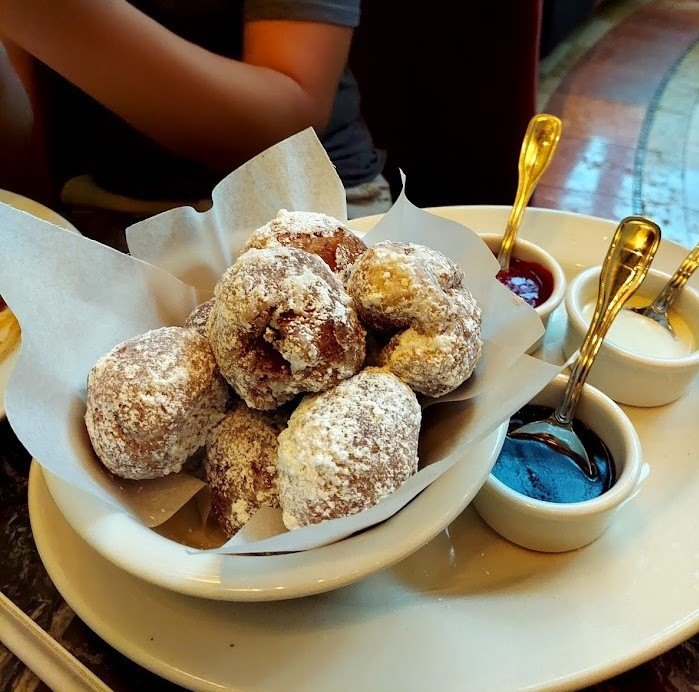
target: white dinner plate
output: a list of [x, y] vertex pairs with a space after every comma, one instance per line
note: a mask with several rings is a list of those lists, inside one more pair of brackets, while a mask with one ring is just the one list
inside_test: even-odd
[[[77, 233], [77, 229], [68, 221], [54, 211], [35, 201], [15, 193], [0, 189], [0, 202], [4, 203], [29, 213], [35, 216], [58, 226]], [[0, 420], [4, 419], [5, 415], [4, 400], [4, 394], [10, 374], [19, 355], [19, 344], [10, 354], [0, 362]]]
[[[674, 646], [699, 631], [699, 428], [699, 382], [695, 383], [686, 397], [664, 408], [626, 410], [639, 431], [650, 473], [636, 498], [619, 511], [611, 528], [596, 542], [578, 551], [558, 555], [533, 553], [509, 543], [488, 529], [470, 507], [421, 550], [399, 563], [350, 586], [318, 596], [275, 603], [223, 603], [177, 595], [129, 575], [100, 557], [71, 530], [52, 502], [36, 465], [30, 479], [29, 503], [34, 535], [46, 567], [64, 597], [89, 626], [127, 656], [162, 676], [193, 689], [263, 691], [369, 689], [379, 691], [576, 688], [619, 673]], [[602, 261], [614, 223], [577, 215], [534, 209], [526, 211], [522, 234], [554, 254], [570, 275]], [[509, 208], [467, 207], [437, 210], [482, 232], [504, 228]], [[664, 241], [655, 262], [655, 267], [671, 273], [687, 251]], [[545, 346], [550, 355], [557, 353], [565, 313], [559, 310], [548, 331]]]
[[131, 574], [179, 593], [217, 600], [248, 601], [282, 600], [316, 594], [346, 585], [397, 562], [421, 547], [440, 532], [469, 504], [487, 478], [504, 441], [507, 426], [504, 422], [495, 432], [470, 446], [467, 455], [393, 517], [377, 526], [329, 546], [301, 553], [260, 556], [240, 556], [209, 554], [191, 554], [186, 547], [166, 538], [144, 526], [140, 521], [76, 489], [50, 473], [45, 474], [48, 487], [59, 508], [69, 523], [85, 541], [103, 556]]

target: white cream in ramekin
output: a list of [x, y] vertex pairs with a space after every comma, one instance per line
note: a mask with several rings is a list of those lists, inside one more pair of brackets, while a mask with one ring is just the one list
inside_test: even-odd
[[[699, 370], [699, 292], [685, 286], [672, 309], [683, 321], [685, 326], [678, 324], [677, 336], [682, 339], [693, 339], [693, 343], [677, 351], [688, 353], [677, 357], [661, 357], [668, 354], [661, 339], [657, 345], [658, 357], [636, 353], [613, 343], [614, 329], [624, 328], [624, 323], [619, 316], [602, 345], [590, 373], [588, 382], [601, 390], [617, 402], [629, 405], [646, 407], [663, 405], [672, 402], [684, 394]], [[584, 315], [585, 306], [596, 300], [600, 268], [596, 267], [581, 273], [570, 283], [565, 300], [568, 322], [563, 350], [568, 357], [580, 347], [589, 324]], [[634, 297], [636, 303], [649, 304], [669, 280], [669, 275], [651, 270]], [[656, 330], [644, 331], [642, 338], [646, 341], [663, 328], [658, 325]], [[643, 343], [639, 349], [646, 354], [653, 351], [653, 344]]]

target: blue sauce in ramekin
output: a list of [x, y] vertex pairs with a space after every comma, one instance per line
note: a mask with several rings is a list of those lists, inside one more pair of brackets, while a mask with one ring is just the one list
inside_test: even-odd
[[[538, 500], [556, 503], [574, 503], [594, 499], [610, 489], [615, 481], [615, 468], [610, 452], [602, 440], [588, 427], [578, 420], [574, 420], [573, 429], [581, 440], [596, 471], [594, 477], [588, 477], [571, 458], [557, 451], [548, 445], [537, 440], [507, 436], [501, 452], [493, 469], [493, 475], [510, 488], [519, 493]], [[527, 423], [545, 419], [551, 415], [552, 408], [529, 404], [512, 416], [508, 429], [508, 433]]]

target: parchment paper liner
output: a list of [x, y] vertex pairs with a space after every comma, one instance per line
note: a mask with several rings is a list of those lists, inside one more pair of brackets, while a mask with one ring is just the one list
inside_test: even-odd
[[[68, 483], [138, 517], [146, 526], [176, 526], [187, 535], [201, 534], [201, 526], [184, 529], [174, 514], [184, 507], [187, 518], [206, 515], [205, 484], [184, 473], [152, 481], [136, 482], [113, 478], [95, 458], [84, 424], [87, 373], [97, 359], [121, 341], [159, 326], [181, 325], [191, 310], [206, 298], [253, 229], [273, 218], [279, 208], [319, 211], [344, 218], [344, 189], [313, 131], [305, 131], [268, 150], [225, 178], [213, 191], [213, 209], [200, 213], [190, 208], [174, 209], [132, 226], [127, 232], [132, 258], [0, 203], [0, 292], [19, 319], [23, 332], [22, 352], [4, 397], [8, 418], [19, 439], [41, 465]], [[262, 511], [240, 533], [216, 551], [227, 553], [281, 552], [311, 549], [333, 542], [390, 517], [456, 462], [468, 463], [469, 443], [491, 432], [540, 390], [562, 368], [527, 356], [524, 351], [544, 333], [536, 313], [496, 281], [497, 261], [478, 237], [460, 224], [419, 210], [402, 195], [390, 211], [366, 237], [368, 245], [386, 239], [423, 243], [449, 256], [465, 269], [467, 285], [484, 308], [484, 355], [475, 375], [464, 386], [441, 400], [423, 401], [423, 407], [441, 404], [425, 415], [420, 448], [422, 470], [377, 506], [353, 516], [275, 535], [282, 528], [278, 511]], [[188, 504], [194, 498], [200, 507], [196, 512]], [[172, 537], [190, 545], [192, 541], [180, 535]], [[209, 535], [200, 545], [215, 543]]]

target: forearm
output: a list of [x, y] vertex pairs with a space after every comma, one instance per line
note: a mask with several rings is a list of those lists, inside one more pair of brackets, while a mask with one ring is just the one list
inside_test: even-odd
[[271, 69], [227, 59], [209, 52], [176, 36], [122, 0], [0, 0], [0, 31], [142, 132], [174, 151], [222, 169], [227, 169], [276, 141], [309, 125], [320, 126], [328, 114], [328, 103], [320, 103], [292, 77]]

